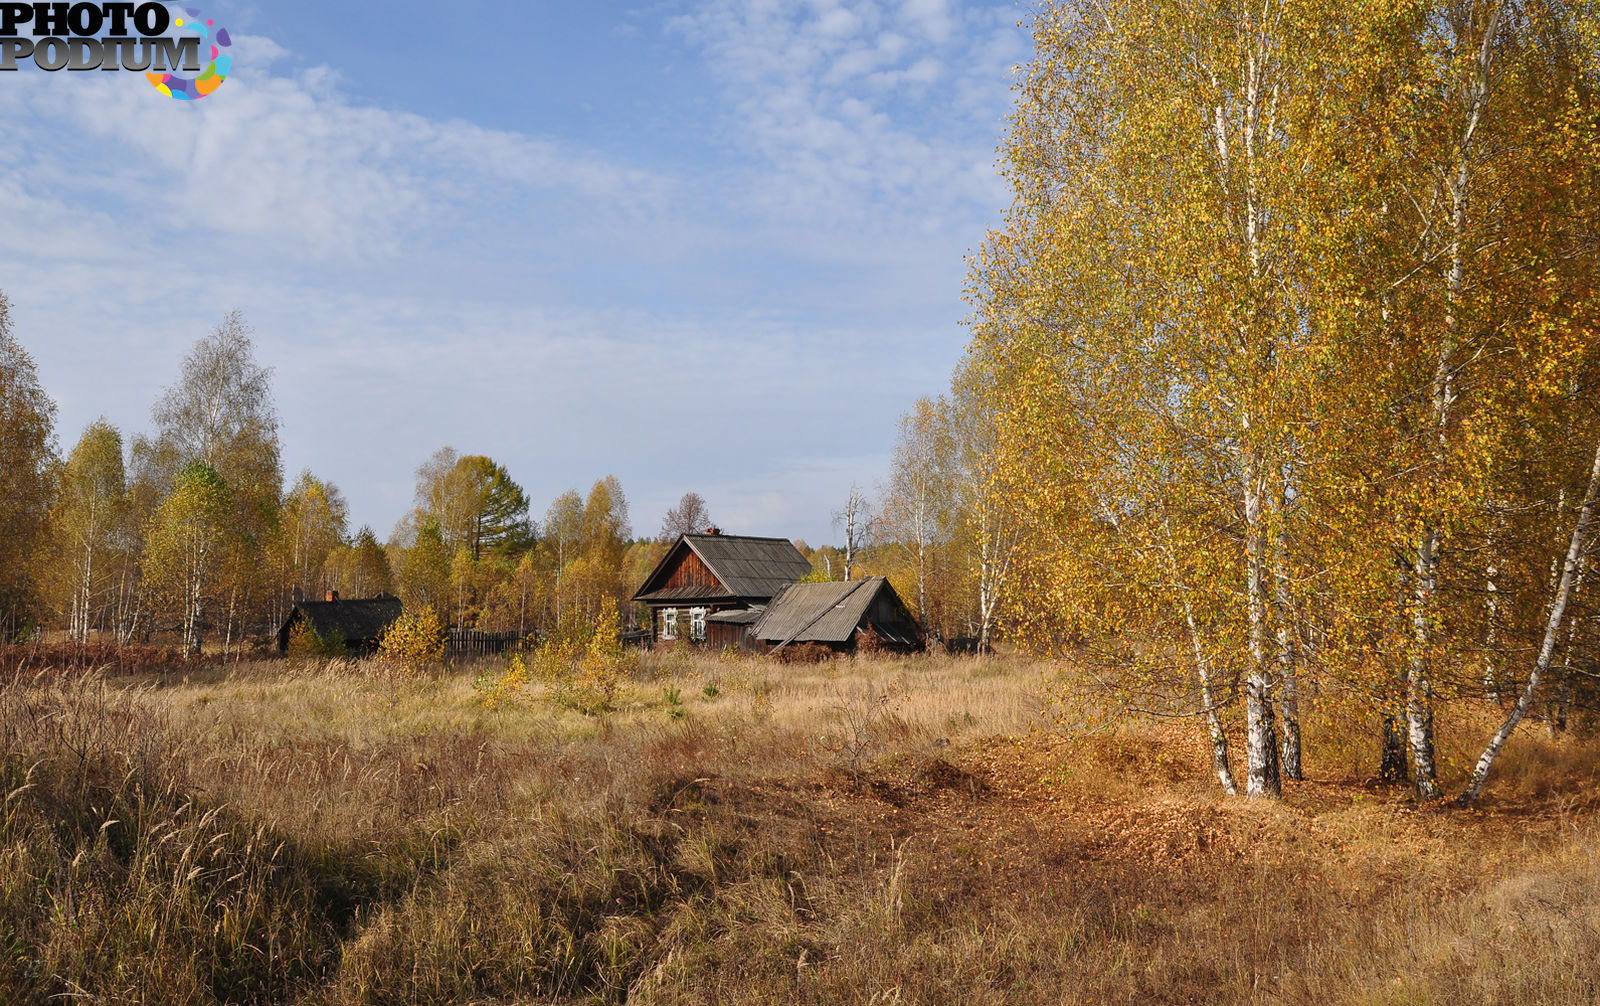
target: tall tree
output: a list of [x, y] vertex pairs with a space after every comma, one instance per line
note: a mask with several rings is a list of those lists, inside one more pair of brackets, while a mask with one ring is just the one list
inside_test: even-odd
[[843, 508], [833, 512], [833, 522], [836, 529], [842, 529], [844, 536], [844, 547], [843, 580], [851, 580], [858, 563], [858, 557], [872, 532], [875, 517], [870, 500], [858, 486], [852, 484]]
[[32, 563], [49, 509], [53, 485], [55, 405], [40, 385], [32, 358], [13, 336], [9, 299], [0, 293], [0, 498], [5, 502], [0, 507], [0, 636], [13, 637], [31, 624], [37, 589]]
[[901, 418], [888, 481], [880, 488], [879, 537], [909, 561], [915, 585], [917, 619], [925, 631], [930, 629], [929, 581], [935, 560], [934, 552], [950, 516], [953, 441], [947, 400], [922, 398]]
[[394, 592], [393, 576], [387, 556], [371, 528], [364, 525], [357, 533], [351, 544], [335, 548], [328, 557], [324, 565], [326, 579], [343, 597], [361, 598]]
[[450, 550], [466, 547], [476, 561], [489, 553], [508, 556], [522, 552], [534, 545], [534, 527], [529, 518], [529, 502], [521, 487], [511, 478], [505, 468], [488, 457], [477, 455], [460, 456], [449, 446], [440, 449], [418, 468], [415, 500], [417, 524], [431, 521], [437, 524]]
[[214, 468], [202, 461], [192, 461], [178, 472], [176, 487], [155, 512], [147, 537], [149, 577], [177, 606], [187, 655], [198, 655], [201, 651], [216, 562], [230, 534], [233, 504], [227, 485]]
[[[177, 382], [165, 389], [152, 412], [156, 427], [154, 443], [135, 442], [135, 453], [143, 456], [141, 479], [154, 480], [159, 492], [171, 491], [179, 472], [196, 462], [210, 467], [227, 487], [232, 512], [229, 537], [218, 545], [227, 551], [226, 561], [210, 567], [224, 581], [226, 633], [232, 639], [236, 616], [252, 607], [252, 601], [268, 588], [264, 551], [274, 530], [283, 482], [277, 428], [278, 418], [271, 391], [271, 370], [256, 362], [250, 328], [239, 311], [233, 311], [206, 337], [196, 342], [183, 362]], [[261, 611], [272, 622], [281, 614], [281, 597]]]
[[691, 491], [684, 494], [676, 505], [667, 511], [657, 540], [664, 543], [671, 543], [682, 535], [704, 533], [712, 524], [706, 501], [699, 493]]
[[544, 544], [553, 567], [553, 613], [558, 623], [563, 613], [564, 587], [563, 581], [566, 568], [582, 552], [584, 536], [584, 500], [576, 490], [568, 490], [557, 497], [547, 510], [544, 522]]
[[114, 571], [125, 519], [127, 490], [120, 433], [102, 418], [86, 429], [62, 469], [56, 501], [49, 520], [60, 567], [67, 575], [67, 622], [70, 639], [87, 642], [90, 629], [102, 621], [95, 617], [108, 580]]
[[324, 564], [345, 538], [348, 507], [338, 486], [315, 477], [309, 470], [304, 470], [286, 495], [280, 510], [278, 533], [279, 561], [285, 574], [288, 586], [298, 590], [303, 597], [314, 599], [322, 591]]

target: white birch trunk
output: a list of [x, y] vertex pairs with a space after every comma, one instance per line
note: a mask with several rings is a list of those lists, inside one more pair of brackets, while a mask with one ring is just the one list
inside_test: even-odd
[[1266, 604], [1263, 568], [1265, 563], [1261, 505], [1261, 488], [1257, 482], [1255, 459], [1247, 457], [1243, 475], [1243, 495], [1246, 543], [1246, 580], [1249, 633], [1249, 664], [1246, 681], [1247, 737], [1247, 797], [1277, 797], [1282, 793], [1272, 699], [1272, 686], [1267, 667], [1266, 644]]
[[1298, 709], [1298, 674], [1299, 658], [1295, 632], [1295, 611], [1285, 555], [1284, 513], [1287, 507], [1283, 496], [1273, 498], [1276, 534], [1272, 549], [1272, 564], [1275, 625], [1280, 675], [1279, 696], [1282, 724], [1281, 766], [1283, 775], [1292, 780], [1303, 780], [1302, 743]]
[[1585, 495], [1573, 530], [1559, 582], [1552, 601], [1538, 656], [1515, 706], [1482, 752], [1467, 786], [1456, 802], [1466, 808], [1478, 799], [1498, 754], [1527, 713], [1543, 676], [1548, 670], [1561, 632], [1563, 620], [1579, 569], [1585, 556], [1586, 540], [1600, 481], [1600, 444], [1598, 442]]
[[[1451, 410], [1456, 396], [1454, 353], [1461, 340], [1461, 305], [1465, 276], [1464, 240], [1470, 199], [1473, 142], [1489, 95], [1492, 48], [1500, 12], [1500, 3], [1490, 6], [1474, 65], [1465, 120], [1447, 186], [1451, 205], [1449, 263], [1445, 281], [1445, 308], [1444, 329], [1431, 390], [1431, 402], [1439, 455], [1443, 457]], [[1432, 688], [1430, 657], [1439, 543], [1439, 524], [1429, 518], [1418, 540], [1414, 571], [1415, 611], [1413, 617], [1413, 648], [1407, 684], [1407, 718], [1415, 775], [1414, 782], [1418, 799], [1430, 800], [1440, 796], [1434, 759]]]

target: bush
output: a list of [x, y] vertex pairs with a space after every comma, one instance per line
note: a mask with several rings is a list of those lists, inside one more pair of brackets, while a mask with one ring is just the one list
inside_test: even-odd
[[615, 603], [607, 599], [595, 624], [584, 633], [572, 632], [542, 645], [535, 651], [535, 674], [546, 682], [550, 699], [558, 705], [592, 715], [610, 711], [615, 708], [624, 684], [637, 668], [638, 656], [622, 647], [618, 633], [619, 622]]
[[780, 662], [789, 663], [819, 663], [833, 659], [836, 655], [835, 651], [823, 644], [814, 642], [805, 642], [790, 645], [777, 652], [776, 657]]
[[474, 682], [474, 687], [480, 691], [480, 701], [486, 708], [493, 709], [514, 703], [521, 692], [533, 679], [526, 661], [521, 652], [514, 652], [510, 658], [506, 671], [497, 677], [486, 677]]
[[380, 640], [378, 650], [380, 658], [393, 668], [414, 674], [428, 666], [439, 663], [443, 659], [446, 645], [446, 632], [437, 615], [431, 608], [425, 608], [419, 613], [404, 613], [385, 630]]
[[302, 618], [290, 631], [286, 656], [293, 659], [343, 658], [348, 656], [348, 649], [341, 634], [336, 629], [326, 637], [318, 633], [310, 621]]

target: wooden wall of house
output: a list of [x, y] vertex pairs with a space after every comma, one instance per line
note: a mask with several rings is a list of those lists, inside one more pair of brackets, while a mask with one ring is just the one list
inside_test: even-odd
[[747, 649], [747, 625], [715, 622], [707, 622], [705, 646], [719, 650], [731, 647], [742, 649]]
[[665, 583], [660, 586], [665, 588], [694, 587], [716, 588], [722, 586], [698, 555], [691, 550], [685, 549], [683, 557], [671, 572]]

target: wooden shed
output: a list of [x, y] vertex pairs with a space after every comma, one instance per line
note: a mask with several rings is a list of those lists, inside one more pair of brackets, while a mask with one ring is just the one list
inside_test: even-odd
[[908, 609], [886, 578], [880, 576], [851, 581], [792, 584], [775, 596], [750, 631], [751, 637], [765, 646], [776, 648], [799, 643], [818, 643], [842, 652], [854, 652], [868, 630], [876, 637], [875, 644], [897, 652], [921, 651], [925, 646], [923, 635]]
[[810, 573], [810, 564], [788, 539], [720, 534], [714, 530], [706, 533], [681, 535], [632, 598], [650, 607], [652, 640], [673, 641], [686, 634], [691, 641], [719, 647], [745, 645], [748, 629], [760, 615], [760, 609], [777, 593]]

